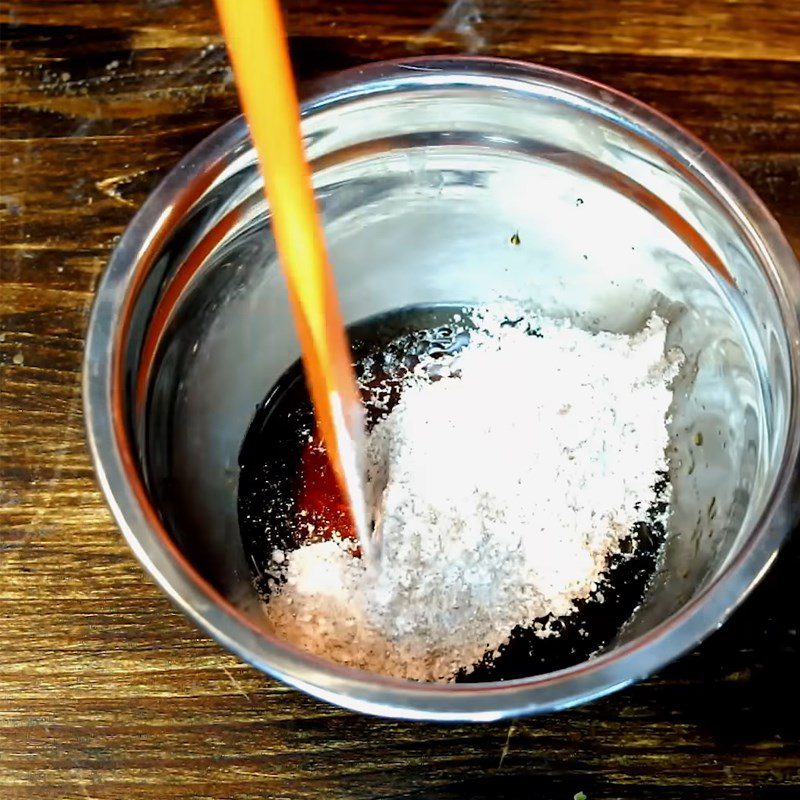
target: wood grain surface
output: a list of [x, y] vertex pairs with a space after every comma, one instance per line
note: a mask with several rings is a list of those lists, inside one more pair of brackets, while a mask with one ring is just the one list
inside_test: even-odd
[[[443, 726], [387, 722], [344, 712], [282, 687], [225, 653], [177, 614], [140, 568], [117, 532], [95, 484], [84, 441], [79, 382], [84, 331], [95, 285], [117, 237], [152, 186], [198, 140], [238, 111], [228, 64], [211, 5], [197, 0], [106, 0], [102, 2], [0, 2], [2, 33], [0, 168], [0, 797], [4, 800], [43, 798], [337, 798], [569, 800], [580, 790], [589, 798], [800, 798], [800, 647], [798, 641], [800, 547], [795, 536], [761, 586], [719, 633], [655, 677], [585, 708], [511, 724]], [[476, 52], [524, 58], [580, 72], [620, 88], [670, 114], [716, 148], [754, 186], [779, 220], [795, 248], [800, 248], [800, 3], [790, 0], [423, 0], [294, 0], [286, 4], [296, 70], [303, 78], [373, 59], [431, 52]]]

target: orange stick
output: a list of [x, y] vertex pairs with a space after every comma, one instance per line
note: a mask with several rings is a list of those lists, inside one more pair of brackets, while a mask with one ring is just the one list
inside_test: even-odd
[[258, 157], [272, 216], [272, 225], [293, 308], [305, 370], [317, 422], [338, 481], [348, 501], [363, 550], [369, 547], [362, 465], [364, 426], [363, 412], [351, 362], [351, 356], [329, 263], [301, 133], [299, 107], [280, 8], [277, 0], [216, 0], [241, 102]]

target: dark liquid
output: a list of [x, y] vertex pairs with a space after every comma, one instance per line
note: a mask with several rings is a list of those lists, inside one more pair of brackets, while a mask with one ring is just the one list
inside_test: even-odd
[[[257, 589], [266, 599], [281, 581], [270, 560], [274, 549], [288, 552], [305, 543], [336, 534], [354, 539], [347, 513], [326, 456], [315, 431], [313, 413], [299, 361], [283, 375], [256, 412], [241, 449], [238, 508], [240, 530]], [[457, 682], [509, 680], [557, 670], [579, 663], [609, 644], [642, 600], [648, 580], [653, 574], [665, 533], [657, 519], [664, 508], [659, 500], [650, 509], [642, 509], [642, 521], [635, 526], [635, 537], [623, 542], [623, 552], [612, 556], [607, 574], [595, 595], [578, 603], [575, 614], [551, 622], [560, 635], [541, 639], [528, 627], [514, 629], [509, 641], [492, 660], [479, 663], [469, 674], [459, 673]], [[463, 321], [454, 325], [455, 314], [463, 314], [463, 308], [434, 306], [405, 309], [365, 321], [348, 329], [358, 374], [364, 386], [363, 396], [370, 426], [389, 411], [399, 398], [403, 375], [417, 364], [422, 356], [433, 357], [455, 353], [469, 342], [469, 331]], [[660, 493], [666, 487], [665, 475], [655, 475], [653, 481]], [[509, 325], [525, 324], [518, 320], [508, 320]], [[427, 331], [423, 338], [414, 334]]]

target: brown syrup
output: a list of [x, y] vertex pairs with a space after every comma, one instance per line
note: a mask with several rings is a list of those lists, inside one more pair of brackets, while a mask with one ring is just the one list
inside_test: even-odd
[[[306, 543], [335, 535], [355, 539], [348, 512], [314, 425], [313, 411], [299, 362], [289, 368], [259, 406], [241, 448], [238, 507], [240, 531], [257, 590], [266, 598], [281, 584], [271, 556], [275, 549], [288, 552]], [[561, 669], [584, 661], [608, 645], [641, 602], [649, 579], [654, 574], [666, 531], [658, 520], [665, 507], [659, 499], [651, 508], [642, 510], [642, 518], [619, 554], [612, 556], [606, 576], [592, 597], [578, 603], [574, 614], [558, 620], [531, 620], [531, 626], [516, 628], [498, 655], [458, 674], [457, 682], [480, 682], [521, 678]], [[463, 315], [463, 307], [430, 306], [405, 309], [359, 323], [349, 329], [357, 374], [361, 380], [369, 428], [396, 404], [404, 371], [413, 369], [423, 355], [427, 358], [455, 353], [469, 341], [469, 331], [453, 322], [457, 314]], [[549, 622], [559, 635], [539, 639], [533, 632], [533, 622]], [[659, 497], [667, 486], [665, 474], [653, 476]], [[509, 325], [521, 324], [522, 320], [508, 320]]]

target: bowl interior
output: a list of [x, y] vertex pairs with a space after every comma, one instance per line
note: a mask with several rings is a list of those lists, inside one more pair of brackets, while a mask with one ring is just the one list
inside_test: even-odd
[[[332, 263], [346, 320], [350, 323], [403, 306], [436, 303], [479, 303], [512, 297], [551, 315], [568, 316], [590, 330], [637, 331], [654, 309], [670, 321], [668, 345], [680, 347], [687, 361], [675, 386], [669, 454], [673, 499], [662, 563], [639, 609], [610, 646], [616, 647], [652, 629], [680, 609], [720, 572], [747, 540], [764, 507], [786, 442], [791, 393], [788, 343], [775, 293], [747, 221], [728, 207], [724, 187], [712, 185], [678, 151], [642, 124], [616, 113], [614, 96], [580, 97], [555, 83], [464, 75], [454, 82], [407, 86], [392, 80], [372, 90], [325, 97], [308, 105], [304, 126]], [[126, 356], [131, 386], [144, 373], [147, 401], [138, 404], [130, 393], [130, 421], [147, 486], [174, 541], [206, 580], [259, 624], [264, 624], [239, 536], [237, 503], [238, 451], [257, 405], [299, 353], [255, 162], [242, 128], [239, 144], [163, 247], [137, 297]]]

